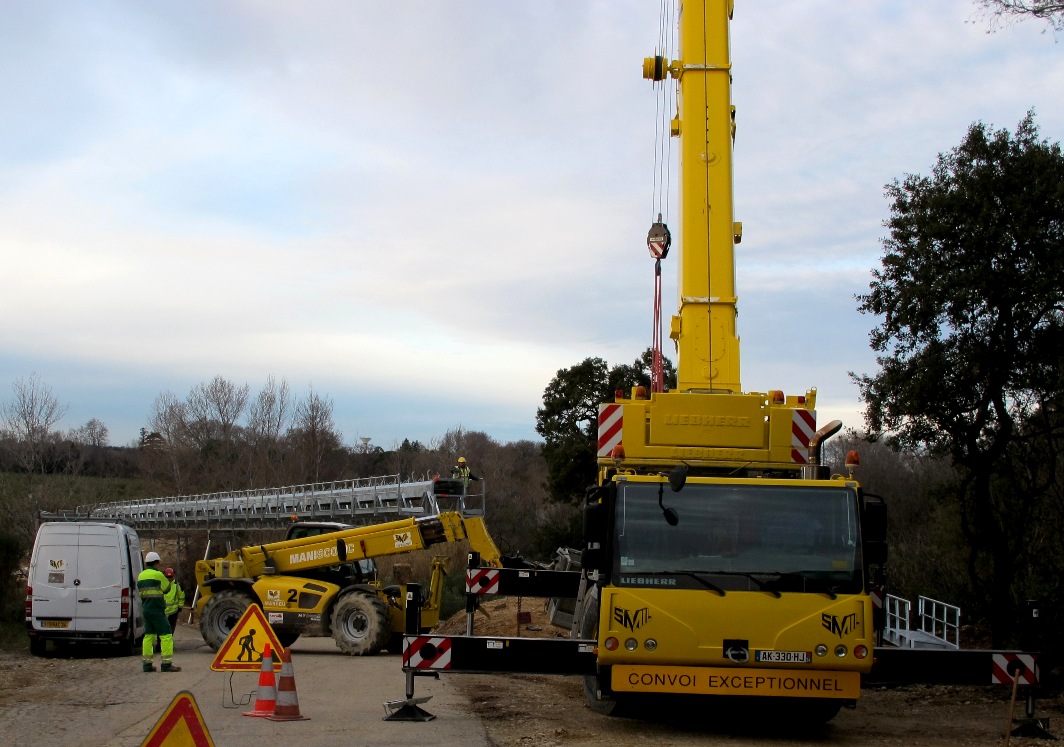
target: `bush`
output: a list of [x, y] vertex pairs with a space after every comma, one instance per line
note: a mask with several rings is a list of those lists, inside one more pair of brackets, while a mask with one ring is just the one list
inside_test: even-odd
[[28, 545], [22, 536], [3, 529], [0, 533], [0, 623], [13, 623], [23, 621], [25, 612], [25, 579], [21, 563], [28, 551]]

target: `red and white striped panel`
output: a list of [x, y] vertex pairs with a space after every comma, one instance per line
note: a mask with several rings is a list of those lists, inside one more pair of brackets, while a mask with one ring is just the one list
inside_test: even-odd
[[884, 606], [884, 590], [877, 586], [870, 586], [869, 593], [875, 609], [882, 609]]
[[609, 457], [614, 447], [621, 444], [622, 438], [623, 409], [621, 405], [613, 404], [600, 404], [598, 420], [598, 448], [597, 453], [598, 457]]
[[447, 637], [419, 636], [415, 637], [407, 636], [404, 640], [403, 667], [426, 669], [451, 669], [451, 639]]
[[816, 415], [815, 411], [795, 409], [792, 416], [792, 462], [802, 464], [808, 463], [808, 448], [811, 440], [816, 430]]
[[992, 669], [991, 684], [1013, 684], [1013, 672], [1019, 665], [1019, 685], [1037, 685], [1039, 680], [1035, 655], [1027, 654], [995, 653], [992, 657]]
[[498, 594], [499, 590], [499, 571], [496, 569], [467, 569], [466, 578], [466, 593], [471, 593], [479, 595]]

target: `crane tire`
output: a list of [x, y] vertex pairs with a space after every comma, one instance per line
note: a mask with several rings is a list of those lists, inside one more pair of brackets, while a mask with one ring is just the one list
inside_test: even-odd
[[376, 654], [386, 646], [390, 637], [390, 617], [385, 603], [378, 596], [362, 591], [357, 591], [344, 595], [335, 605], [332, 612], [332, 633], [337, 646], [344, 652], [351, 655], [369, 655]]
[[[613, 715], [618, 706], [613, 698], [599, 698], [599, 677], [595, 675], [586, 675], [582, 678], [586, 705], [593, 711], [603, 715]], [[598, 631], [599, 599], [599, 593], [597, 589], [588, 592], [585, 596], [580, 631], [580, 637], [584, 639], [596, 640]]]
[[256, 603], [254, 598], [247, 592], [235, 589], [228, 589], [212, 595], [204, 607], [200, 622], [200, 631], [204, 640], [212, 650], [216, 651], [222, 646], [249, 606]]

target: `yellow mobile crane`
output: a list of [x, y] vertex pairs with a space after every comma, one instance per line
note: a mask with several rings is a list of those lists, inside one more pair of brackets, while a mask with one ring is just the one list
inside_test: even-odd
[[[729, 47], [732, 0], [680, 0], [678, 59], [646, 58], [643, 76], [655, 82], [675, 81], [678, 108], [670, 132], [680, 140], [680, 205], [679, 310], [669, 326], [678, 353], [677, 389], [623, 392], [599, 408], [598, 456], [599, 478], [585, 505], [586, 548], [582, 563], [589, 579], [576, 634], [597, 641], [596, 673], [584, 676], [588, 705], [608, 713], [619, 698], [655, 694], [727, 695], [775, 698], [777, 706], [799, 705], [804, 717], [826, 720], [860, 695], [860, 677], [873, 666], [873, 595], [885, 558], [885, 508], [879, 499], [864, 495], [853, 475], [833, 476], [820, 464], [822, 443], [842, 427], [838, 420], [816, 430], [815, 388], [795, 397], [779, 391], [743, 393], [740, 386], [733, 255], [743, 227], [732, 219], [732, 149], [735, 127]], [[668, 251], [669, 233], [658, 220], [647, 239], [652, 255], [660, 258]]]
[[[240, 548], [221, 558], [197, 561], [195, 572], [200, 596], [197, 606], [203, 638], [213, 649], [218, 650], [250, 604], [259, 604], [282, 645], [289, 646], [304, 632], [332, 636], [340, 650], [353, 655], [372, 654], [400, 642], [405, 623], [406, 589], [401, 586], [384, 588], [376, 578], [367, 577], [358, 560], [413, 552], [439, 544], [466, 540], [489, 567], [501, 567], [502, 559], [481, 517], [467, 517], [458, 512], [443, 512], [433, 516], [407, 519]], [[426, 631], [438, 624], [444, 560], [435, 557], [428, 595], [422, 606], [421, 628]]]

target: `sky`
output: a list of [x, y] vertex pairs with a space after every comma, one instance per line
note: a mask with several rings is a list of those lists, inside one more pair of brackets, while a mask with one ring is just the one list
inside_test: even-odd
[[[0, 1], [0, 403], [12, 400], [14, 384], [36, 375], [66, 409], [61, 429], [103, 420], [114, 446], [132, 443], [163, 392], [182, 398], [217, 375], [257, 392], [270, 376], [287, 382], [296, 398], [315, 392], [333, 400], [335, 425], [348, 445], [394, 446], [407, 438], [429, 444], [454, 428], [483, 432], [501, 442], [536, 439], [535, 415], [553, 375], [592, 356], [629, 364], [652, 343], [653, 264], [644, 242], [655, 212], [656, 94], [640, 67], [658, 49], [660, 4], [649, 0], [382, 1], [173, 0], [69, 3]], [[736, 259], [743, 390], [817, 391], [818, 420], [862, 427], [860, 394], [848, 375], [877, 372], [867, 336], [877, 320], [856, 311], [881, 256], [889, 207], [883, 186], [910, 173], [929, 174], [938, 154], [957, 146], [973, 121], [1012, 131], [1030, 108], [1045, 140], [1064, 140], [1064, 45], [1033, 20], [989, 32], [973, 0], [854, 2], [736, 0], [731, 36], [737, 131], [734, 155], [735, 218], [745, 224]], [[665, 260], [663, 316], [676, 312], [676, 264]]]

